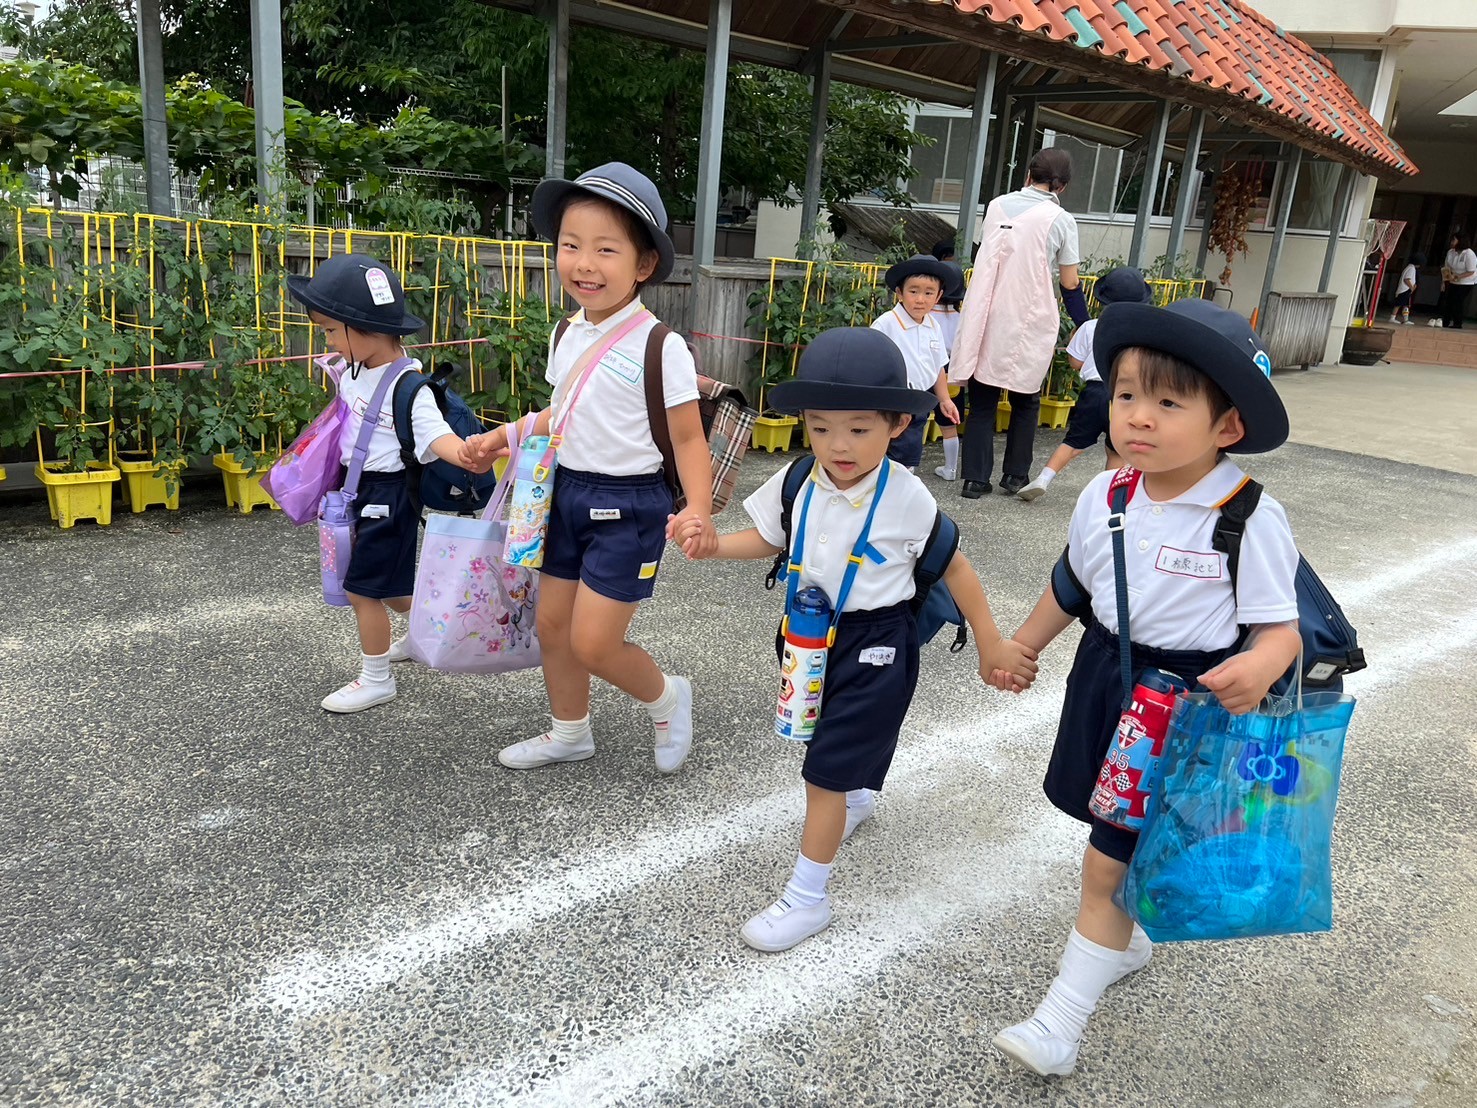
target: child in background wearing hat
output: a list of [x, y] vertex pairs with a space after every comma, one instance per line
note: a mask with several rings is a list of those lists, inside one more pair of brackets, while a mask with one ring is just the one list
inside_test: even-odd
[[[395, 698], [396, 688], [389, 664], [410, 659], [402, 639], [393, 642], [389, 611], [408, 613], [413, 592], [420, 515], [409, 489], [391, 405], [392, 384], [386, 392], [371, 439], [355, 503], [355, 538], [343, 585], [357, 620], [362, 654], [360, 676], [322, 700], [323, 709], [340, 714], [362, 711]], [[402, 339], [425, 325], [406, 311], [403, 289], [395, 273], [368, 255], [350, 254], [327, 258], [311, 277], [289, 276], [289, 293], [308, 309], [309, 318], [322, 329], [327, 347], [349, 363], [338, 382], [338, 393], [350, 412], [343, 430], [341, 462], [347, 467], [373, 395], [392, 363], [407, 356]], [[424, 464], [438, 458], [463, 466], [465, 442], [451, 430], [428, 389], [420, 389], [410, 406], [417, 459]], [[412, 359], [397, 372], [420, 372], [420, 363]]]
[[[773, 389], [770, 402], [781, 412], [804, 414], [816, 465], [792, 509], [792, 541], [788, 547], [782, 519], [783, 468], [744, 502], [754, 528], [720, 537], [714, 549], [702, 549], [697, 523], [674, 520], [671, 531], [691, 556], [750, 560], [800, 552], [798, 588], [820, 587], [836, 612], [816, 730], [806, 745], [802, 769], [807, 801], [799, 857], [780, 897], [741, 927], [741, 939], [758, 951], [784, 951], [827, 927], [832, 917], [826, 886], [838, 847], [875, 808], [874, 792], [882, 788], [919, 675], [918, 630], [908, 602], [914, 595], [914, 568], [935, 523], [938, 507], [921, 480], [887, 457], [889, 445], [932, 408], [932, 395], [909, 387], [901, 352], [882, 335], [870, 329], [844, 328], [821, 332], [802, 353], [796, 378]], [[1018, 675], [1023, 688], [1036, 670], [1017, 644], [1001, 639], [979, 580], [963, 552], [956, 552], [943, 578], [975, 636], [981, 678], [995, 671]], [[844, 578], [869, 516], [866, 546], [849, 588]]]
[[[904, 358], [909, 386], [935, 397], [929, 408], [936, 406], [954, 426], [959, 420], [958, 410], [948, 392], [946, 369], [949, 357], [941, 329], [931, 313], [954, 276], [946, 265], [930, 255], [918, 254], [889, 268], [885, 275], [886, 286], [897, 297], [894, 307], [871, 323], [872, 329], [882, 332], [898, 347]], [[926, 418], [912, 420], [892, 441], [887, 456], [913, 471], [921, 461]]]
[[[644, 387], [646, 338], [659, 322], [641, 302], [641, 289], [662, 282], [672, 273], [673, 253], [664, 206], [652, 182], [625, 163], [608, 163], [570, 181], [546, 180], [534, 191], [533, 214], [539, 233], [555, 242], [557, 270], [564, 290], [579, 307], [561, 341], [551, 345], [547, 378], [555, 388], [550, 407], [520, 421], [521, 438], [548, 434], [554, 418], [571, 411], [560, 446], [541, 577], [536, 623], [553, 720], [548, 731], [499, 751], [501, 764], [516, 770], [587, 759], [596, 752], [588, 708], [592, 673], [642, 702], [653, 722], [656, 769], [674, 774], [688, 757], [692, 739], [692, 691], [688, 679], [666, 675], [646, 651], [625, 638], [638, 604], [652, 595], [674, 501], [662, 475], [662, 456], [651, 436]], [[688, 505], [681, 518], [692, 525], [695, 553], [710, 551], [717, 541], [711, 517], [711, 461], [699, 413], [694, 360], [682, 339], [673, 332], [662, 346], [662, 387], [678, 474]], [[469, 440], [483, 470], [509, 445], [506, 426]], [[603, 355], [580, 393], [571, 398], [577, 361], [635, 320]]]
[[[1038, 476], [1017, 492], [1019, 498], [1029, 502], [1044, 494], [1052, 481], [1068, 464], [1101, 439], [1105, 439], [1106, 468], [1117, 469], [1122, 464], [1109, 436], [1109, 402], [1107, 386], [1103, 383], [1091, 351], [1097, 320], [1089, 319], [1074, 330], [1067, 347], [1067, 354], [1072, 367], [1080, 372], [1082, 387], [1069, 415], [1065, 437]], [[1094, 283], [1093, 295], [1104, 307], [1112, 303], [1149, 303], [1151, 291], [1140, 270], [1132, 267], [1121, 267], [1111, 271]]]
[[[952, 350], [960, 319], [959, 307], [965, 294], [966, 285], [962, 268], [953, 261], [943, 260], [951, 276], [931, 314], [941, 331], [946, 358]], [[940, 405], [935, 407], [934, 418], [940, 430], [945, 461], [943, 465], [935, 468], [935, 474], [944, 480], [953, 481], [958, 479], [960, 450], [958, 424], [962, 415], [959, 406], [963, 393], [955, 386], [956, 418], [951, 418]]]
[[[1113, 303], [1101, 314], [1094, 340], [1095, 361], [1110, 368], [1111, 437], [1130, 468], [1095, 476], [1078, 498], [1063, 561], [1090, 601], [1043, 787], [1053, 805], [1091, 826], [1083, 862], [1079, 911], [1051, 986], [1031, 1018], [998, 1033], [993, 1043], [1015, 1061], [1041, 1075], [1065, 1075], [1073, 1070], [1086, 1022], [1107, 987], [1148, 963], [1150, 940], [1112, 901], [1136, 846], [1137, 834], [1091, 818], [1088, 801], [1116, 727], [1123, 700], [1109, 503], [1114, 484], [1129, 489], [1123, 521], [1134, 671], [1157, 667], [1215, 694], [1229, 713], [1252, 711], [1299, 653], [1294, 580], [1299, 555], [1282, 506], [1265, 494], [1246, 522], [1236, 588], [1211, 540], [1221, 504], [1246, 478], [1224, 454], [1272, 451], [1288, 438], [1288, 418], [1270, 379], [1270, 360], [1245, 319], [1202, 300], [1182, 300], [1162, 309], [1139, 303]], [[1073, 622], [1049, 586], [1015, 638], [1033, 658]], [[1020, 689], [1023, 682], [1002, 672], [990, 677], [996, 687]]]

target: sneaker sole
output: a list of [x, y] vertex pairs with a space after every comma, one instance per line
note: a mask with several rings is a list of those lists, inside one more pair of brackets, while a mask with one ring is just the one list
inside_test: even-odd
[[1054, 1067], [1041, 1067], [1027, 1054], [1023, 1045], [998, 1033], [992, 1040], [992, 1044], [1013, 1062], [1032, 1072], [1045, 1077], [1070, 1075], [1075, 1070], [1075, 1061], [1069, 1065]]
[[741, 929], [740, 934], [742, 941], [752, 949], [765, 953], [776, 953], [791, 949], [808, 938], [813, 937], [828, 928], [832, 919], [828, 917], [819, 927], [800, 935], [789, 942], [784, 944], [770, 944], [750, 937], [746, 929]]
[[1031, 502], [1043, 495], [1046, 490], [1044, 488], [1028, 486], [1019, 491], [1016, 495], [1020, 499], [1027, 502]]
[[518, 770], [539, 768], [550, 765], [580, 762], [592, 758], [596, 752], [592, 750], [565, 757], [526, 762], [511, 761], [504, 758], [504, 752], [500, 751], [497, 757], [500, 764], [507, 768]]
[[342, 707], [333, 707], [324, 702], [320, 705], [324, 710], [333, 714], [353, 714], [386, 703], [395, 698], [397, 694], [394, 690], [387, 695], [381, 696], [368, 702]]

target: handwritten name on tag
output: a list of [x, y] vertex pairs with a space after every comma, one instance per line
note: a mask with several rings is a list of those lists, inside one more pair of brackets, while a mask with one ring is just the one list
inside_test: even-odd
[[611, 350], [601, 359], [600, 366], [629, 383], [635, 384], [642, 376], [644, 369], [642, 363], [636, 361], [617, 351]]
[[1182, 550], [1166, 546], [1161, 546], [1156, 562], [1156, 570], [1168, 574], [1202, 579], [1219, 580], [1223, 575], [1222, 561], [1223, 555], [1219, 552], [1199, 552]]
[[896, 647], [874, 647], [862, 650], [858, 660], [862, 664], [870, 664], [876, 666], [883, 666], [893, 664], [896, 654]]
[[621, 510], [618, 508], [591, 508], [589, 514], [591, 521], [604, 521], [617, 520], [621, 519]]

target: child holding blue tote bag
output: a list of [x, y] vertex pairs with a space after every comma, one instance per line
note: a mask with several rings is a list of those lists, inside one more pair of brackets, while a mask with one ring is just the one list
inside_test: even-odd
[[[1112, 303], [1100, 316], [1093, 347], [1095, 362], [1109, 373], [1110, 437], [1131, 469], [1101, 474], [1085, 487], [1073, 514], [1068, 545], [1040, 602], [1014, 637], [1033, 653], [1042, 650], [1078, 617], [1086, 624], [1068, 681], [1062, 716], [1043, 788], [1057, 808], [1091, 826], [1083, 862], [1079, 913], [1062, 955], [1059, 973], [1030, 1019], [1001, 1031], [993, 1041], [1012, 1060], [1041, 1075], [1066, 1075], [1074, 1069], [1087, 1020], [1107, 987], [1148, 963], [1150, 938], [1113, 900], [1137, 847], [1138, 833], [1094, 818], [1089, 804], [1129, 690], [1145, 670], [1156, 668], [1207, 691], [1226, 713], [1240, 716], [1255, 709], [1298, 654], [1295, 542], [1280, 505], [1266, 495], [1246, 522], [1234, 587], [1225, 555], [1212, 542], [1221, 507], [1247, 480], [1225, 453], [1260, 453], [1278, 448], [1288, 437], [1287, 415], [1270, 380], [1270, 360], [1245, 319], [1207, 302], [1186, 300], [1161, 308], [1139, 303]], [[1120, 599], [1113, 553], [1114, 535], [1122, 540], [1124, 558], [1123, 610], [1131, 616], [1126, 679], [1118, 642]], [[1025, 687], [1001, 672], [991, 682], [1004, 689]]]

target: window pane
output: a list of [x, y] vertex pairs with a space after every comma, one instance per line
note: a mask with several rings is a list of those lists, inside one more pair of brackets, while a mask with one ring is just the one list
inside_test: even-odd
[[[947, 178], [945, 158], [949, 143], [949, 132], [950, 120], [946, 117], [919, 115], [913, 129], [936, 140], [931, 146], [918, 145], [912, 146], [911, 161], [919, 173], [909, 182], [909, 192], [917, 202], [932, 203], [940, 181]], [[959, 198], [959, 185], [954, 186], [955, 203]]]

